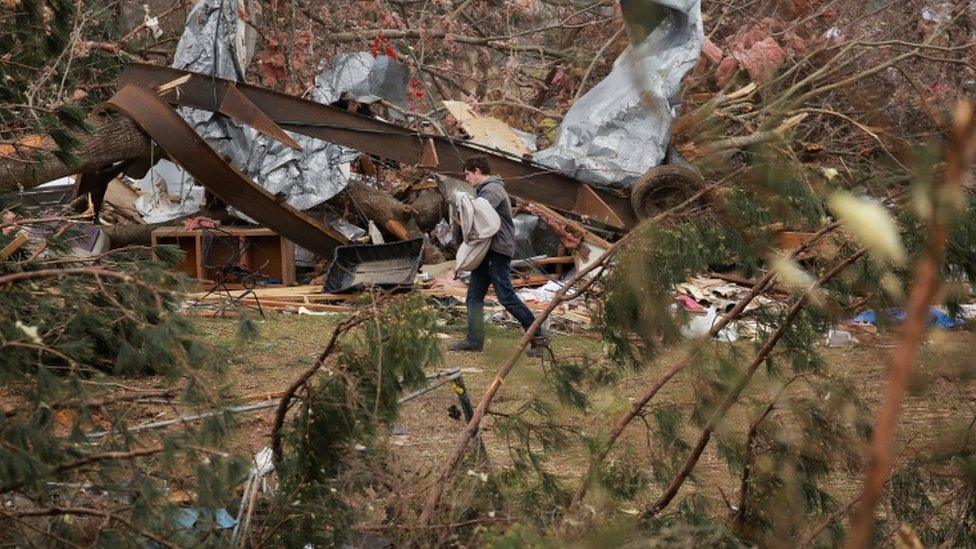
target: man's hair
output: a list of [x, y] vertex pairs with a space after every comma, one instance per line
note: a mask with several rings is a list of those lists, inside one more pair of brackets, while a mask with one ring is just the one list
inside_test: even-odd
[[463, 170], [473, 172], [477, 170], [484, 175], [491, 175], [491, 169], [487, 157], [483, 155], [476, 155], [466, 159], [463, 165]]

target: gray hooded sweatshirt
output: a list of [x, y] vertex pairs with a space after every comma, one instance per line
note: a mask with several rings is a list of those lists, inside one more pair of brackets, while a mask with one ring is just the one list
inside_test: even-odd
[[516, 249], [514, 225], [510, 199], [502, 181], [497, 175], [490, 175], [486, 181], [476, 188], [476, 196], [487, 200], [497, 212], [501, 221], [499, 230], [492, 238], [490, 250], [511, 258], [515, 255]]

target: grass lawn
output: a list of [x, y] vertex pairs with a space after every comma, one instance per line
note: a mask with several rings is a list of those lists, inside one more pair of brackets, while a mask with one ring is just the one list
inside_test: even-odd
[[[944, 435], [966, 427], [976, 416], [976, 385], [972, 379], [976, 342], [971, 331], [933, 333], [916, 363], [918, 374], [913, 393], [905, 402], [898, 433], [900, 461], [938, 447]], [[260, 326], [260, 337], [244, 344], [236, 340], [237, 321], [198, 319], [198, 326], [226, 364], [231, 391], [242, 396], [281, 390], [314, 361], [339, 317], [271, 315]], [[391, 441], [402, 465], [403, 492], [422, 491], [452, 449], [463, 424], [448, 416], [448, 410], [458, 399], [447, 385], [406, 404]], [[585, 413], [562, 406], [557, 414], [567, 425], [592, 433], [605, 433], [615, 418], [646, 385], [681, 355], [682, 349], [672, 349], [638, 372], [628, 371], [616, 385], [596, 390], [589, 395], [591, 406]], [[862, 399], [874, 410], [883, 392], [889, 355], [895, 336], [857, 335], [863, 343], [843, 348], [820, 348], [830, 374], [852, 379]], [[507, 357], [520, 336], [518, 330], [490, 325], [484, 353], [449, 353], [446, 344], [463, 335], [457, 323], [445, 326], [443, 367], [460, 367], [475, 406], [500, 363]], [[552, 392], [545, 380], [542, 361], [522, 356], [493, 403], [495, 412], [512, 411], [532, 396]], [[739, 481], [717, 455], [712, 442], [695, 471], [695, 476], [713, 492], [704, 494], [721, 505], [721, 491], [735, 495]], [[769, 401], [770, 390], [757, 383], [733, 408], [723, 429], [744, 434], [750, 422]], [[273, 413], [269, 412], [243, 415], [237, 443], [240, 449], [255, 452], [267, 443]], [[600, 361], [603, 347], [594, 334], [554, 335], [552, 349], [562, 357], [589, 357]], [[549, 464], [551, 471], [574, 484], [586, 469], [586, 451], [578, 444], [556, 455]], [[673, 379], [650, 405], [676, 404], [679, 408], [690, 408], [694, 396], [685, 372]], [[507, 445], [492, 427], [491, 415], [484, 422], [484, 440], [494, 467], [503, 467], [509, 462]], [[634, 420], [615, 452], [629, 451], [638, 458], [648, 447], [643, 424]], [[860, 483], [860, 476], [836, 474], [828, 489], [841, 501], [855, 495]], [[697, 437], [698, 429], [686, 424], [683, 436], [690, 441]], [[657, 488], [650, 488], [647, 498], [657, 497]], [[749, 356], [749, 343], [738, 343]]]

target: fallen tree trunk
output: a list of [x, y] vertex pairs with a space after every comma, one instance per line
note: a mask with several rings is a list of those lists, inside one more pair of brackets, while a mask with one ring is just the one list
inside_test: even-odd
[[446, 209], [443, 197], [438, 190], [432, 189], [428, 189], [422, 191], [408, 201], [409, 206], [416, 212], [415, 219], [418, 226], [421, 230], [426, 232], [432, 230], [440, 220], [446, 217]]
[[[143, 245], [147, 246], [151, 244], [151, 234], [153, 230], [164, 227], [174, 227], [182, 225], [182, 222], [198, 214], [191, 214], [168, 221], [150, 224], [138, 223], [122, 223], [110, 225], [102, 225], [101, 228], [109, 238], [110, 248], [114, 249], [134, 245]], [[205, 212], [201, 212], [200, 215], [205, 215]]]
[[[397, 240], [405, 240], [423, 237], [424, 233], [416, 222], [417, 212], [414, 208], [397, 200], [389, 194], [362, 182], [350, 181], [344, 191], [329, 200], [330, 204], [344, 210], [358, 213], [372, 221], [385, 233]], [[430, 264], [446, 261], [444, 255], [433, 246], [428, 245], [424, 252], [424, 262]]]
[[55, 156], [57, 146], [49, 136], [45, 136], [35, 145], [16, 144], [5, 145], [0, 152], [0, 192], [17, 192], [20, 187], [27, 189], [61, 177], [95, 170], [117, 162], [147, 155], [150, 149], [149, 139], [132, 121], [121, 115], [107, 113], [88, 116], [87, 121], [91, 128], [89, 132], [74, 131], [73, 135], [80, 143], [73, 152], [76, 161], [69, 166]]
[[166, 225], [166, 223], [148, 224], [124, 223], [126, 224], [105, 225], [101, 227], [109, 239], [110, 247], [114, 249], [132, 245], [149, 245], [151, 241], [151, 232], [155, 229]]
[[344, 190], [330, 200], [329, 203], [344, 210], [357, 213], [374, 222], [381, 230], [399, 240], [406, 240], [419, 237], [423, 234], [414, 219], [416, 212], [409, 206], [395, 199], [389, 194], [362, 182], [350, 181]]

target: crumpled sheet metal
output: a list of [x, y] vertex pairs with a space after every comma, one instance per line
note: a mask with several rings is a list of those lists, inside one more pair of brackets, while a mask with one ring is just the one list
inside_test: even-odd
[[342, 53], [335, 56], [327, 68], [315, 77], [315, 86], [311, 94], [314, 100], [320, 103], [331, 104], [341, 99], [344, 94], [356, 101], [363, 103], [372, 103], [382, 99], [402, 108], [407, 108], [407, 92], [409, 73], [407, 66], [385, 55], [374, 56], [369, 52]]
[[[346, 187], [350, 168], [349, 163], [359, 155], [359, 151], [303, 135], [288, 133], [302, 149], [295, 150], [223, 115], [190, 107], [180, 107], [179, 114], [219, 153], [225, 155], [252, 180], [273, 194], [282, 196], [287, 204], [299, 210], [312, 208], [330, 199]], [[249, 56], [247, 52], [241, 54], [239, 46], [243, 43], [239, 35], [244, 26], [238, 19], [237, 0], [200, 0], [189, 13], [185, 30], [177, 47], [172, 67], [240, 82], [244, 75], [236, 67]], [[217, 45], [217, 59], [213, 55], [215, 36]]]
[[519, 213], [512, 218], [515, 230], [515, 240], [519, 257], [526, 258], [542, 255], [553, 257], [557, 256], [560, 243], [559, 237], [551, 230], [546, 222], [535, 215], [527, 213]]
[[439, 135], [422, 134], [408, 128], [351, 112], [345, 109], [222, 79], [213, 79], [206, 75], [150, 65], [132, 64], [126, 66], [119, 80], [120, 85], [130, 84], [152, 89], [180, 78], [189, 77], [179, 87], [163, 96], [169, 103], [201, 109], [212, 109], [212, 95], [216, 92], [218, 100], [229, 86], [234, 86], [281, 128], [292, 128], [301, 134], [338, 143], [391, 160], [412, 164], [422, 162], [431, 143], [439, 160], [438, 173], [457, 176], [461, 174], [464, 159], [479, 154], [490, 154], [493, 171], [503, 177], [510, 194], [528, 201], [537, 202], [562, 211], [572, 211], [595, 220], [624, 229], [636, 226], [637, 220], [629, 199], [622, 191], [595, 188], [538, 164]]
[[243, 35], [246, 24], [238, 19], [238, 0], [200, 0], [193, 7], [188, 15], [184, 31], [177, 45], [172, 66], [176, 68], [196, 72], [213, 73], [215, 77], [242, 81], [249, 56], [246, 47], [242, 48], [244, 42], [238, 39], [238, 34]]
[[663, 9], [667, 17], [641, 43], [628, 46], [615, 62], [610, 74], [585, 94], [573, 105], [560, 125], [554, 146], [534, 155], [534, 160], [572, 177], [599, 186], [629, 189], [636, 178], [664, 160], [669, 142], [671, 127], [677, 112], [682, 77], [698, 63], [703, 37], [699, 0], [646, 0], [644, 9]]
[[191, 128], [164, 99], [160, 98], [153, 90], [126, 84], [106, 104], [130, 118], [139, 126], [172, 158], [221, 200], [238, 208], [246, 215], [302, 246], [322, 255], [330, 256], [335, 248], [347, 242], [344, 236], [314, 219], [278, 201], [275, 196], [260, 187], [228, 163]]
[[[204, 200], [203, 187], [196, 184], [194, 179], [180, 166], [166, 159], [160, 159], [155, 165], [151, 166], [143, 177], [136, 181], [141, 193], [135, 203], [135, 207], [146, 223], [160, 223], [170, 221], [197, 212]], [[177, 202], [170, 201], [170, 196], [180, 196]]]

